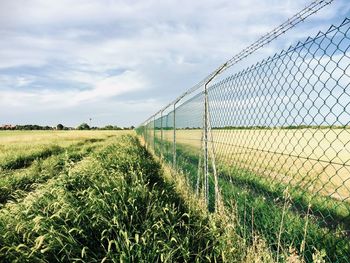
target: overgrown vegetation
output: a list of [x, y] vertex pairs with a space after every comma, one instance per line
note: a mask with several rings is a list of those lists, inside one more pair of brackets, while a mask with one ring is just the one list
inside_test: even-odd
[[[223, 227], [219, 221], [191, 206], [184, 200], [182, 195], [175, 191], [176, 185], [164, 179], [160, 165], [152, 157], [133, 135], [117, 139], [111, 138], [87, 157], [84, 154], [73, 163], [64, 159], [64, 169], [49, 171], [53, 176], [49, 176], [29, 192], [13, 202], [9, 202], [0, 209], [0, 262], [57, 262], [68, 261], [91, 262], [174, 262], [236, 261], [244, 259], [242, 251], [243, 245], [227, 226]], [[37, 169], [35, 162], [27, 171], [28, 175], [33, 173], [33, 177], [41, 177], [51, 165], [51, 161], [59, 165], [61, 154], [41, 162], [41, 169]]]
[[[282, 184], [277, 181], [274, 182], [247, 170], [222, 163], [218, 167], [221, 195], [227, 209], [236, 211], [234, 220], [237, 220], [236, 233], [252, 246], [256, 240], [255, 233], [274, 250], [274, 259], [286, 261], [294, 256], [300, 261], [313, 262], [316, 258], [330, 262], [341, 262], [347, 260], [350, 256], [350, 245], [348, 235], [344, 229], [348, 229], [349, 225], [348, 218], [350, 207], [348, 203], [310, 193], [298, 187], [287, 187], [287, 184]], [[191, 146], [177, 143], [177, 170], [183, 173], [191, 187], [195, 189], [198, 172], [199, 150]], [[172, 164], [173, 160], [173, 150], [172, 143], [155, 138], [155, 150], [158, 155], [162, 155], [165, 161]], [[210, 209], [213, 209], [213, 198], [214, 192], [213, 181], [211, 177], [210, 186], [211, 197]], [[281, 247], [283, 251], [277, 257], [277, 252]]]
[[0, 179], [0, 205], [10, 200], [16, 199], [24, 193], [35, 189], [36, 185], [46, 182], [47, 180], [56, 176], [65, 169], [69, 169], [72, 165], [81, 160], [101, 145], [95, 143], [101, 140], [84, 140], [83, 142], [72, 145], [66, 149], [58, 147], [62, 150], [57, 155], [53, 153], [49, 156], [44, 156], [48, 158], [34, 159], [35, 154], [27, 157], [26, 161], [30, 160], [34, 160], [31, 166], [27, 169], [6, 171]]

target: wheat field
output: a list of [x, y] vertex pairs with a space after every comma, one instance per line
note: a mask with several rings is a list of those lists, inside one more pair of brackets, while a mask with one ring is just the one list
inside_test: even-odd
[[[261, 176], [267, 177], [273, 180], [288, 184], [301, 186], [311, 192], [333, 197], [339, 200], [349, 200], [350, 192], [350, 129], [318, 129], [233, 129], [211, 130], [209, 148], [214, 150], [217, 162], [250, 170]], [[195, 149], [201, 149], [202, 130], [188, 130], [178, 129], [176, 133], [176, 143], [191, 146]], [[173, 131], [163, 130], [163, 140], [173, 141]], [[160, 139], [162, 131], [156, 130], [156, 136]]]

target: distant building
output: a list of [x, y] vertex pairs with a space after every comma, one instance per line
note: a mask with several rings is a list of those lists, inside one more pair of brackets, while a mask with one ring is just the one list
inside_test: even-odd
[[12, 130], [16, 129], [16, 125], [6, 124], [4, 124], [0, 126], [1, 129], [4, 130]]

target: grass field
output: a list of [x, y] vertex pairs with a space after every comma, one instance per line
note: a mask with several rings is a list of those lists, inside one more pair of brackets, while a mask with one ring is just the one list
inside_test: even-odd
[[46, 157], [63, 152], [68, 147], [88, 143], [92, 143], [102, 141], [111, 136], [118, 134], [127, 133], [128, 131], [118, 133], [115, 131], [0, 131], [0, 171], [10, 168], [22, 168], [29, 165], [36, 159]]
[[0, 146], [1, 150], [0, 157], [0, 207], [9, 200], [15, 199], [29, 191], [35, 188], [38, 183], [43, 183], [66, 169], [71, 165], [81, 160], [103, 144], [106, 139], [128, 133], [126, 132], [105, 132], [83, 131], [11, 131], [9, 132], [0, 132]]
[[[243, 130], [213, 130], [212, 134], [217, 161], [229, 165], [233, 165], [243, 168], [272, 179], [289, 184], [301, 186], [311, 192], [332, 197], [339, 200], [350, 201], [350, 129], [297, 129], [293, 130], [281, 129]], [[176, 139], [177, 143], [194, 147], [199, 149], [201, 146], [201, 130], [176, 130]], [[163, 138], [170, 142], [174, 139], [172, 131], [163, 131]], [[160, 131], [156, 131], [156, 135], [160, 140]]]
[[[90, 131], [0, 132], [0, 262], [60, 262], [65, 261], [88, 262], [194, 262], [212, 261], [225, 262], [311, 262], [315, 259], [342, 262], [349, 258], [350, 244], [346, 230], [348, 226], [345, 219], [349, 217], [349, 205], [338, 197], [327, 196], [326, 192], [311, 190], [299, 181], [287, 180], [277, 176], [272, 178], [271, 174], [299, 180], [310, 173], [293, 174], [282, 165], [307, 165], [300, 162], [282, 162], [280, 158], [271, 157], [272, 152], [282, 158], [305, 158], [312, 154], [315, 159], [327, 158], [321, 153], [329, 152], [328, 157], [332, 158], [330, 147], [346, 146], [346, 134], [340, 131], [324, 136], [320, 132], [316, 137], [321, 141], [314, 144], [318, 151], [305, 152], [297, 148], [298, 143], [293, 138], [308, 136], [312, 141], [312, 131], [229, 131], [221, 130], [214, 131], [215, 148], [218, 159], [219, 184], [224, 202], [227, 209], [224, 214], [210, 215], [186, 188], [195, 186], [199, 159], [201, 133], [197, 130], [178, 130], [177, 135], [177, 166], [187, 177], [187, 184], [182, 177], [168, 175], [140, 143], [132, 131]], [[160, 132], [156, 131], [155, 152], [162, 155], [167, 162], [172, 162], [172, 134], [168, 131], [164, 132], [164, 142], [160, 142]], [[269, 141], [282, 141], [291, 146], [282, 154], [277, 152], [284, 148]], [[342, 153], [331, 159], [346, 162], [342, 167], [347, 167], [346, 156]], [[326, 139], [333, 138], [332, 145], [321, 143]], [[286, 197], [286, 185], [293, 186]], [[224, 147], [224, 141], [230, 141], [229, 149]], [[267, 140], [264, 146], [257, 144], [263, 139]], [[213, 194], [213, 182], [211, 178], [210, 190]], [[244, 147], [250, 151], [237, 152]], [[329, 171], [324, 169], [323, 173], [329, 175]], [[258, 150], [261, 155], [254, 155]], [[267, 165], [268, 161], [275, 165]], [[279, 255], [275, 254], [278, 247]]]
[[[326, 262], [346, 262], [350, 256], [350, 243], [348, 234], [350, 229], [349, 179], [350, 175], [348, 169], [350, 153], [346, 143], [350, 140], [349, 130], [337, 129], [333, 130], [327, 129], [281, 130], [213, 130], [213, 136], [220, 190], [223, 199], [227, 207], [235, 207], [239, 223], [240, 234], [245, 237], [254, 230], [267, 241], [270, 247], [276, 250], [278, 239], [284, 248], [291, 248], [301, 254], [307, 262], [313, 262], [312, 254], [316, 251], [324, 251]], [[176, 130], [176, 160], [177, 169], [186, 175], [191, 186], [195, 189], [198, 175], [199, 159], [204, 154], [200, 151], [201, 143], [201, 130]], [[173, 131], [163, 131], [163, 143], [160, 139], [162, 133], [156, 129], [155, 142], [151, 136], [149, 142], [151, 148], [155, 143], [155, 152], [172, 165], [173, 159]], [[210, 182], [210, 190], [213, 195], [213, 181]], [[209, 142], [209, 148], [213, 145]]]
[[96, 132], [92, 131], [80, 132], [28, 132], [0, 133], [1, 156], [0, 185], [0, 262], [168, 262], [243, 261], [250, 262], [250, 259], [270, 258], [269, 251], [256, 241], [249, 249], [245, 249], [245, 243], [232, 231], [230, 225], [224, 225], [222, 219], [216, 219], [205, 213], [182, 194], [175, 182], [166, 177], [160, 166], [139, 142], [132, 132]]

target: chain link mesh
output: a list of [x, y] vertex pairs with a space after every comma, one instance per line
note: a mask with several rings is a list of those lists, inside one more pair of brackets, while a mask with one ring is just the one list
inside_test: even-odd
[[[208, 209], [214, 211], [220, 197], [225, 207], [234, 207], [238, 223], [237, 232], [249, 242], [254, 238], [252, 233], [256, 233], [266, 241], [277, 260], [285, 255], [282, 250], [295, 255], [307, 262], [315, 261], [315, 255], [328, 262], [350, 262], [350, 83], [350, 20], [346, 19], [338, 26], [331, 26], [327, 32], [318, 34], [223, 80], [217, 82], [207, 88], [207, 95], [203, 86], [199, 92], [184, 97], [148, 120], [136, 130], [155, 152], [185, 176], [194, 193], [200, 196], [207, 196]], [[208, 178], [205, 182], [205, 164], [208, 169]], [[204, 111], [206, 98], [208, 102], [208, 112]], [[205, 117], [210, 121], [206, 130]]]

